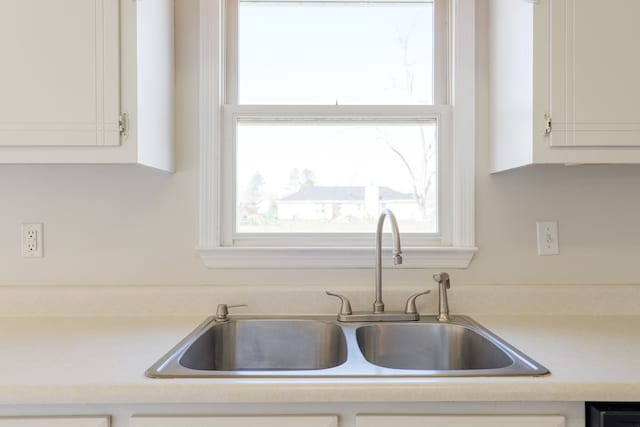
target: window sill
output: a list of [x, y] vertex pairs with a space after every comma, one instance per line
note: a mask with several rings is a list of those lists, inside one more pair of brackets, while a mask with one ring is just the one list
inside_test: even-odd
[[[217, 248], [200, 248], [198, 251], [206, 267], [212, 269], [322, 269], [373, 268], [375, 264], [375, 249], [355, 247], [351, 248], [337, 248], [333, 247], [321, 248], [299, 247], [295, 248], [251, 247], [221, 247]], [[404, 269], [437, 268], [467, 268], [477, 249], [473, 247], [411, 247], [403, 249], [403, 265], [397, 267]], [[383, 256], [383, 265], [393, 266], [391, 257]], [[389, 251], [385, 248], [384, 253]]]

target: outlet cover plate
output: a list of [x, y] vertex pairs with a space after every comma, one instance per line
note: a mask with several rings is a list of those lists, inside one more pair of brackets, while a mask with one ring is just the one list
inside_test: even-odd
[[21, 235], [22, 245], [21, 245], [23, 257], [43, 257], [43, 223], [23, 223], [21, 228], [22, 232]]
[[537, 230], [537, 243], [538, 255], [546, 256], [547, 255], [559, 255], [558, 222], [556, 221], [536, 222]]

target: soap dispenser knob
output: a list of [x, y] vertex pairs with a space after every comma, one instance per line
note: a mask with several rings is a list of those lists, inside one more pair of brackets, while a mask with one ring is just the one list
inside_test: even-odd
[[245, 304], [232, 305], [222, 304], [218, 304], [216, 312], [215, 321], [218, 322], [224, 322], [229, 321], [229, 313], [228, 309], [230, 308], [243, 307], [247, 307], [247, 305]]

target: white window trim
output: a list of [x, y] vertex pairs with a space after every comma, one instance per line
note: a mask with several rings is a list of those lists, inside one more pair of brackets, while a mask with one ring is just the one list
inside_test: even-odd
[[[314, 247], [305, 245], [278, 247], [225, 246], [222, 220], [220, 215], [223, 199], [222, 174], [218, 166], [225, 157], [221, 148], [223, 115], [224, 85], [222, 79], [225, 65], [224, 51], [224, 19], [223, 0], [200, 0], [200, 215], [198, 252], [208, 268], [264, 268], [369, 268], [374, 266], [374, 247]], [[475, 244], [475, 0], [451, 0], [454, 15], [451, 46], [451, 103], [453, 107], [451, 160], [451, 179], [444, 197], [449, 197], [453, 214], [451, 218], [440, 218], [444, 227], [450, 227], [450, 242], [443, 242], [443, 246], [404, 246], [405, 262], [401, 268], [467, 268], [477, 249]]]

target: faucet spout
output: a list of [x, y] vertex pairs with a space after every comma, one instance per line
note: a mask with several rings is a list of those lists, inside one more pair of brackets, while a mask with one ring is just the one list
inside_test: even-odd
[[382, 300], [382, 257], [381, 253], [382, 241], [382, 232], [385, 220], [388, 217], [391, 223], [393, 239], [393, 255], [394, 265], [398, 265], [402, 264], [402, 255], [399, 229], [394, 213], [389, 209], [383, 209], [378, 220], [376, 236], [376, 298], [373, 307], [373, 313], [384, 313], [384, 304]]

